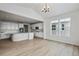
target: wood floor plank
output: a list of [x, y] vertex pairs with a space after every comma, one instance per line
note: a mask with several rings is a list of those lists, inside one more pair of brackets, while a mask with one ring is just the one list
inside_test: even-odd
[[0, 56], [78, 56], [79, 54], [79, 47], [67, 44], [63, 43], [56, 42], [54, 41], [50, 41], [42, 39], [35, 39], [31, 40], [27, 40], [18, 42], [14, 42], [7, 40], [0, 40]]

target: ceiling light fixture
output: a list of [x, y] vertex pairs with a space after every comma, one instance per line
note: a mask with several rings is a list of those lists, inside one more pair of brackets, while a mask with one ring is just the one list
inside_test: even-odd
[[43, 9], [40, 11], [45, 13], [49, 12], [49, 7], [47, 3], [45, 3]]

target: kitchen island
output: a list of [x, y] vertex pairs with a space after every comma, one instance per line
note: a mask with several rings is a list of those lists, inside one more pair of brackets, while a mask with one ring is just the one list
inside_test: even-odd
[[30, 40], [34, 39], [34, 33], [33, 32], [30, 32], [26, 33], [18, 33], [12, 34], [12, 41], [19, 41], [26, 40]]

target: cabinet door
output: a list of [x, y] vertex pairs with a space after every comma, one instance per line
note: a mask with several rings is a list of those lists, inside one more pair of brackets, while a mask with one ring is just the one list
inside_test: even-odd
[[23, 28], [25, 26], [23, 24], [19, 24], [19, 28]]

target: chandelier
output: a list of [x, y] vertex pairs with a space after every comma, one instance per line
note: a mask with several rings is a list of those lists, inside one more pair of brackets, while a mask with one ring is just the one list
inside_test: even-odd
[[40, 11], [45, 13], [49, 12], [49, 7], [47, 3], [45, 3], [42, 10]]

